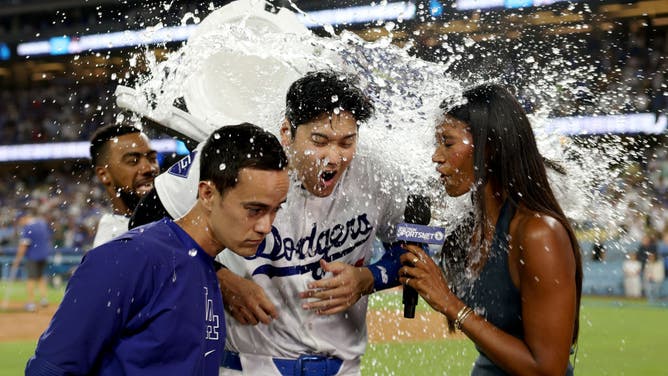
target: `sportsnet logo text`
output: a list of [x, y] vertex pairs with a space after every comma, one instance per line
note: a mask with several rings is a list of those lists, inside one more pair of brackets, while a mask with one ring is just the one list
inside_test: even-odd
[[442, 245], [445, 239], [445, 230], [444, 228], [421, 225], [406, 223], [401, 223], [397, 225], [397, 239], [403, 241], [421, 243], [435, 244]]

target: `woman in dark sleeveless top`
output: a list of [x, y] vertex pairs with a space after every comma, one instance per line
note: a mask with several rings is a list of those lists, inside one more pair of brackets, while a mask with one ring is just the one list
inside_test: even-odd
[[449, 196], [460, 196], [470, 191], [474, 206], [474, 223], [472, 234], [461, 239], [459, 247], [446, 243], [443, 250], [444, 259], [443, 270], [418, 247], [407, 245], [408, 252], [402, 256], [401, 282], [415, 288], [424, 299], [473, 341], [480, 354], [474, 365], [471, 375], [571, 375], [573, 371], [569, 361], [570, 350], [577, 340], [582, 277], [581, 256], [573, 230], [554, 196], [547, 179], [545, 162], [538, 151], [530, 124], [521, 106], [509, 92], [500, 86], [492, 84], [475, 87], [463, 93], [467, 103], [446, 109], [444, 120], [436, 129], [437, 147], [432, 159]]

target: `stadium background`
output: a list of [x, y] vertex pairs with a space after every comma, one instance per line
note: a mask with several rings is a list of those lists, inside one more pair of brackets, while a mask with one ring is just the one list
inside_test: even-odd
[[[555, 45], [575, 66], [589, 64], [596, 69], [577, 86], [582, 90], [566, 92], [551, 105], [551, 117], [627, 114], [627, 121], [608, 129], [587, 129], [587, 121], [566, 133], [576, 141], [592, 146], [611, 141], [625, 145], [632, 161], [615, 167], [621, 171], [617, 189], [610, 189], [611, 201], [622, 191], [626, 200], [643, 197], [630, 207], [620, 228], [592, 233], [583, 223], [579, 233], [585, 255], [585, 293], [598, 297], [585, 299], [583, 314], [605, 322], [611, 314], [633, 314], [634, 320], [609, 323], [610, 327], [589, 323], [590, 339], [620, 329], [619, 340], [609, 351], [628, 353], [640, 327], [665, 328], [668, 281], [662, 287], [663, 302], [624, 301], [621, 266], [626, 254], [637, 251], [642, 234], [651, 233], [658, 245], [666, 228], [665, 209], [668, 197], [668, 160], [665, 119], [668, 96], [668, 1], [610, 1], [578, 2], [544, 1], [542, 6], [532, 6], [530, 1], [443, 1], [415, 0], [387, 2], [415, 6], [416, 13], [392, 31], [393, 42], [426, 60], [438, 61], [454, 54], [467, 54], [449, 67], [456, 77], [501, 75], [503, 81], [517, 88], [529, 112], [536, 106], [528, 90], [539, 73], [533, 67], [547, 62]], [[55, 287], [53, 291], [55, 301], [63, 292], [57, 285], [91, 244], [100, 212], [106, 209], [105, 193], [94, 177], [87, 158], [87, 140], [96, 127], [113, 122], [117, 114], [112, 93], [118, 83], [128, 84], [143, 71], [142, 51], [152, 49], [159, 57], [181, 45], [181, 41], [109, 48], [103, 42], [78, 52], [74, 47], [87, 37], [129, 30], [136, 31], [161, 23], [165, 28], [187, 25], [229, 1], [165, 1], [123, 2], [108, 0], [73, 1], [0, 0], [0, 180], [0, 267], [3, 295], [11, 292], [13, 310], [0, 313], [0, 353], [23, 364], [53, 310], [34, 314], [16, 312], [22, 303], [22, 285], [6, 280], [17, 242], [16, 215], [27, 205], [36, 205], [53, 226], [55, 251], [50, 268]], [[442, 323], [433, 317], [429, 323], [419, 321], [371, 335], [378, 344], [366, 359], [367, 369], [378, 374], [405, 374], [400, 369], [411, 369], [411, 360], [392, 367], [383, 364], [396, 362], [395, 348], [385, 348], [384, 342], [431, 343], [406, 352], [428, 364], [431, 359], [455, 360], [454, 354], [470, 360], [475, 351], [464, 343], [453, 349], [438, 340], [444, 338]], [[372, 5], [371, 1], [341, 0], [327, 1], [307, 0], [292, 2], [308, 13], [349, 10]], [[371, 41], [389, 34], [379, 22], [353, 18], [335, 29], [348, 29]], [[151, 137], [165, 141], [160, 158], [163, 169], [184, 152], [183, 146], [170, 141], [168, 136], [153, 131]], [[625, 374], [633, 374], [646, 354], [630, 354]], [[649, 345], [668, 333], [651, 330], [637, 341]], [[391, 309], [396, 302], [391, 293], [374, 301], [375, 307]], [[602, 243], [607, 253], [603, 261], [594, 260], [591, 253], [595, 241]], [[655, 121], [640, 127], [633, 116], [641, 113], [653, 114]], [[459, 373], [450, 366], [414, 374]], [[267, 1], [267, 8], [290, 5], [291, 1]], [[587, 358], [597, 358], [593, 352], [578, 360], [587, 371]], [[464, 51], [450, 46], [464, 46], [474, 40], [475, 48]], [[526, 61], [527, 50], [539, 61]], [[321, 27], [311, 26], [314, 33], [325, 34]], [[379, 7], [372, 7], [369, 14], [378, 16]], [[468, 2], [484, 9], [468, 9]]]

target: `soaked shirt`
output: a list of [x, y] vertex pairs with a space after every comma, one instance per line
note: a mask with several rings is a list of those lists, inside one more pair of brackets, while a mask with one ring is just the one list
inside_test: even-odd
[[171, 221], [163, 220], [133, 230], [87, 253], [68, 284], [64, 298], [49, 326], [41, 336], [34, 356], [27, 362], [26, 375], [55, 375], [78, 374], [117, 375], [217, 375], [225, 338], [225, 327], [222, 301], [212, 259], [177, 225]]
[[93, 247], [97, 247], [110, 240], [128, 231], [128, 225], [130, 218], [126, 216], [118, 214], [106, 213], [102, 215], [98, 224], [97, 231], [93, 243]]
[[253, 355], [287, 358], [296, 358], [302, 354], [324, 354], [346, 360], [358, 359], [365, 352], [367, 340], [366, 318], [367, 297], [363, 297], [347, 310], [338, 314], [321, 316], [302, 308], [304, 301], [298, 294], [307, 289], [307, 283], [332, 276], [323, 274], [318, 261], [341, 262], [358, 266], [367, 265], [371, 257], [374, 237], [389, 242], [394, 238], [394, 225], [402, 219], [405, 202], [405, 187], [383, 173], [383, 164], [372, 158], [363, 156], [359, 152], [329, 197], [314, 197], [295, 180], [289, 191], [287, 201], [282, 210], [278, 212], [271, 232], [260, 246], [255, 257], [243, 258], [228, 252], [217, 258], [232, 271], [259, 284], [279, 311], [279, 317], [267, 325], [261, 324], [253, 326], [241, 325], [231, 316], [227, 317], [228, 333], [227, 348], [240, 353], [243, 368], [246, 373], [255, 366]]

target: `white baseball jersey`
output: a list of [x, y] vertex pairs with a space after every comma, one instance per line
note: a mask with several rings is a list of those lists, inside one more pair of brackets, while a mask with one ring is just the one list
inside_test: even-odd
[[205, 142], [201, 142], [190, 154], [173, 165], [165, 172], [156, 177], [154, 181], [155, 188], [159, 198], [164, 207], [173, 219], [177, 219], [183, 216], [193, 207], [196, 202], [198, 189], [199, 177], [200, 155]]
[[[374, 237], [389, 242], [393, 240], [395, 224], [402, 220], [406, 195], [405, 187], [378, 159], [359, 151], [329, 197], [315, 197], [302, 187], [300, 182], [293, 180], [286, 203], [276, 216], [272, 229], [254, 257], [244, 258], [231, 252], [222, 252], [217, 259], [234, 272], [259, 284], [279, 311], [279, 317], [269, 325], [259, 324], [254, 326], [242, 325], [226, 312], [227, 336], [226, 348], [240, 353], [244, 374], [280, 375], [270, 357], [296, 358], [303, 354], [320, 354], [334, 356], [344, 360], [344, 364], [339, 374], [349, 373], [358, 374], [360, 357], [364, 354], [367, 342], [366, 318], [367, 298], [363, 297], [345, 312], [333, 315], [320, 316], [301, 308], [304, 301], [298, 294], [306, 290], [309, 282], [327, 277], [320, 268], [319, 262], [322, 258], [329, 262], [337, 261], [358, 266], [366, 265], [371, 257]], [[180, 216], [184, 214], [173, 203], [177, 198], [181, 208], [192, 206], [196, 196], [179, 193], [173, 190], [189, 186], [185, 178], [176, 183], [177, 174], [163, 174], [161, 179], [156, 179], [156, 188], [166, 210], [172, 215]], [[161, 192], [170, 191], [171, 200], [166, 200]], [[192, 160], [178, 168], [194, 171], [187, 166]]]
[[226, 251], [218, 260], [237, 274], [252, 279], [262, 287], [269, 298], [279, 310], [279, 316], [268, 325], [260, 324], [253, 326], [241, 325], [229, 314], [227, 318], [227, 349], [239, 352], [244, 374], [279, 374], [272, 362], [262, 361], [262, 357], [296, 358], [303, 354], [325, 354], [345, 360], [358, 360], [365, 352], [367, 340], [366, 321], [367, 297], [363, 298], [345, 312], [333, 315], [320, 316], [301, 307], [304, 302], [298, 294], [306, 290], [309, 282], [326, 277], [318, 263], [322, 258], [329, 262], [338, 261], [357, 266], [367, 265], [372, 253], [372, 245], [375, 235], [386, 241], [392, 241], [393, 225], [401, 220], [406, 195], [403, 185], [383, 175], [382, 167], [378, 161], [358, 153], [330, 196], [321, 198], [312, 195], [296, 181], [291, 188], [284, 208], [277, 214], [272, 230], [260, 247], [255, 257], [246, 259]]
[[123, 215], [107, 213], [102, 215], [98, 224], [97, 231], [93, 243], [93, 248], [98, 246], [128, 231], [128, 227], [130, 218]]

